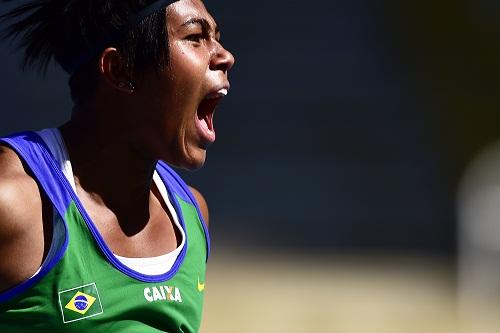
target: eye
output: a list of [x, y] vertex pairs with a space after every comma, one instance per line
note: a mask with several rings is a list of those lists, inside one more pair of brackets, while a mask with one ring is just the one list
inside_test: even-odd
[[185, 37], [185, 40], [191, 41], [199, 43], [204, 37], [202, 33], [195, 33], [197, 34], [192, 34]]

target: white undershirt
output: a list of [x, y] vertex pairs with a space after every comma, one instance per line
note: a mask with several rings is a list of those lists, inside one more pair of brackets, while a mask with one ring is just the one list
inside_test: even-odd
[[[165, 185], [156, 170], [153, 175], [153, 181], [165, 203], [173, 219], [175, 226], [181, 235], [182, 239], [181, 244], [173, 251], [160, 256], [143, 258], [132, 258], [119, 256], [115, 254], [115, 257], [124, 265], [137, 272], [148, 275], [159, 275], [168, 272], [172, 267], [179, 254], [185, 245], [185, 233], [179, 222], [178, 216], [171, 202]], [[63, 173], [76, 193], [76, 186], [70, 160], [63, 140], [59, 130], [56, 127], [39, 131], [37, 133], [43, 140], [57, 161]], [[51, 248], [55, 247], [56, 240], [65, 236], [60, 234], [65, 229], [57, 227], [57, 222], [62, 220], [54, 209], [54, 227], [53, 238]], [[49, 257], [48, 255], [42, 266], [48, 261]]]

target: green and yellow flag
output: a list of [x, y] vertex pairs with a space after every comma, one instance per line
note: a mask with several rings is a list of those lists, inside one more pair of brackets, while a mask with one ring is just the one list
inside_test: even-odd
[[94, 282], [89, 284], [69, 289], [59, 292], [59, 301], [64, 322], [67, 323], [91, 317], [98, 315], [103, 313], [102, 305], [100, 300], [98, 291]]

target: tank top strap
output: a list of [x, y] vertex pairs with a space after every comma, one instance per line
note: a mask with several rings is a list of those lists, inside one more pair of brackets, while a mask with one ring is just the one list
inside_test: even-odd
[[31, 171], [49, 199], [57, 210], [58, 213], [63, 217], [72, 200], [70, 193], [70, 186], [66, 178], [58, 167], [52, 155], [42, 139], [34, 132], [29, 131], [11, 135], [0, 139], [0, 141], [15, 150], [19, 157], [24, 161]]
[[177, 201], [179, 198], [195, 207], [204, 232], [207, 245], [207, 261], [210, 254], [210, 238], [208, 230], [205, 222], [202, 215], [198, 204], [191, 191], [187, 185], [177, 173], [166, 163], [162, 161], [158, 161], [157, 165], [156, 170], [164, 182], [170, 185], [170, 190], [175, 197], [170, 199]]
[[63, 257], [69, 243], [69, 236], [67, 224], [65, 220], [65, 213], [71, 202], [70, 185], [58, 167], [53, 157], [43, 141], [36, 133], [31, 131], [11, 135], [7, 137], [0, 138], [0, 143], [5, 145], [13, 149], [32, 172], [35, 179], [64, 221], [62, 224], [64, 238], [57, 247], [55, 254], [47, 258], [38, 272], [32, 277], [4, 292], [0, 293], [0, 302], [8, 300], [33, 286], [45, 276]]

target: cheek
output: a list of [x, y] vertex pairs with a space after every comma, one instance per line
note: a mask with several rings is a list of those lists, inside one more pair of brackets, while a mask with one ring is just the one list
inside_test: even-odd
[[176, 78], [186, 85], [200, 85], [204, 83], [208, 70], [208, 66], [209, 62], [208, 55], [203, 47], [195, 47], [180, 43], [173, 46], [171, 54], [171, 69]]
[[198, 106], [200, 102], [205, 96], [209, 90], [208, 69], [208, 61], [202, 47], [196, 48], [179, 42], [171, 48], [171, 54], [169, 70], [171, 77], [171, 82], [172, 86], [170, 87], [173, 97], [172, 105], [174, 111], [172, 116], [181, 119], [188, 119], [191, 121], [195, 117]]

